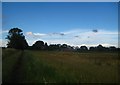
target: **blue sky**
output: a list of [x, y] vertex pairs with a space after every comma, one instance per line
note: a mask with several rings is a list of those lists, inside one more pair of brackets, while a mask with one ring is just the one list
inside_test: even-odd
[[[7, 3], [3, 2], [2, 5], [2, 17], [3, 15], [2, 32], [3, 44], [1, 45], [5, 46], [6, 42], [5, 37], [6, 36], [9, 29], [12, 28], [17, 27], [22, 29], [27, 40], [29, 44], [30, 45], [31, 45], [37, 40], [42, 40], [48, 43], [48, 44], [59, 43], [61, 44], [64, 43], [74, 46], [78, 46], [83, 45], [91, 46], [101, 44], [105, 46], [109, 46], [112, 45], [117, 46], [118, 36], [118, 3], [116, 2], [84, 2], [86, 3], [81, 2], [77, 3], [73, 2], [59, 2], [61, 3], [53, 2], [44, 2], [46, 3], [41, 2], [37, 3], [29, 2], [9, 2]], [[97, 29], [97, 32], [93, 31]]]

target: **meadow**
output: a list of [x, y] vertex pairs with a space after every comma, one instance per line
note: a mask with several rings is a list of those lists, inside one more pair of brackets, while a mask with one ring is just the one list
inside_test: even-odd
[[118, 53], [116, 52], [74, 52], [54, 51], [40, 51], [26, 50], [22, 51], [13, 49], [3, 49], [2, 54], [2, 79], [3, 83], [10, 83], [14, 82], [21, 83], [46, 83], [44, 84], [51, 83], [118, 83], [119, 76], [118, 73], [118, 66], [119, 62], [118, 57]]

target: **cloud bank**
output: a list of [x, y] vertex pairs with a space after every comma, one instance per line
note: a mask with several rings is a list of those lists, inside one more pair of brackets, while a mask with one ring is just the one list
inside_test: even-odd
[[[48, 43], [49, 44], [64, 44], [64, 43], [72, 46], [76, 46], [81, 47], [79, 46], [85, 45], [89, 47], [92, 46], [96, 46], [100, 44], [102, 44], [102, 45], [107, 47], [110, 46], [114, 46], [118, 47], [118, 32], [114, 31], [103, 30], [93, 29], [85, 30], [87, 29], [75, 29], [71, 30], [59, 32], [47, 33], [39, 33], [41, 32], [33, 33], [32, 31], [24, 33], [25, 36], [27, 41], [28, 41], [28, 43], [30, 46], [34, 44], [37, 40], [41, 40]], [[7, 40], [0, 38], [0, 46], [6, 46]], [[4, 34], [8, 32], [8, 30], [4, 30], [0, 32], [0, 34]]]
[[118, 32], [117, 32], [102, 30], [95, 29], [91, 30], [77, 29], [72, 29], [74, 30], [63, 31], [65, 32], [60, 32], [46, 33], [48, 34], [44, 33], [38, 33], [26, 32], [27, 37], [26, 37], [30, 45], [31, 45], [37, 40], [43, 40], [43, 41], [48, 43], [49, 44], [61, 44], [65, 43], [69, 45], [76, 46], [78, 46], [85, 45], [89, 47], [90, 46], [95, 46], [101, 44], [104, 46], [114, 46], [118, 47]]

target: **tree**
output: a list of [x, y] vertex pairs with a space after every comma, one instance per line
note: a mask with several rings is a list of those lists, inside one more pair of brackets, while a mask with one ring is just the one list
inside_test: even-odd
[[63, 48], [67, 48], [67, 44], [63, 44], [62, 46]]
[[14, 28], [10, 29], [6, 38], [7, 40], [8, 38], [8, 42], [7, 47], [9, 48], [22, 49], [22, 50], [27, 48], [28, 46], [28, 44], [26, 40], [24, 35], [23, 34], [21, 29], [17, 28]]
[[33, 46], [33, 49], [39, 50], [43, 50], [45, 48], [44, 43], [43, 41], [37, 41], [33, 44], [32, 48]]
[[95, 51], [95, 47], [90, 47], [89, 50], [91, 51]]
[[49, 50], [60, 50], [60, 44], [50, 44], [49, 46]]
[[117, 51], [118, 49], [114, 46], [110, 46], [109, 49], [111, 51]]
[[48, 50], [48, 44], [46, 42], [44, 46], [45, 50]]
[[85, 46], [81, 46], [80, 49], [82, 51], [88, 51], [88, 48]]
[[105, 46], [104, 48], [100, 43], [96, 48], [97, 51], [104, 51], [105, 50]]

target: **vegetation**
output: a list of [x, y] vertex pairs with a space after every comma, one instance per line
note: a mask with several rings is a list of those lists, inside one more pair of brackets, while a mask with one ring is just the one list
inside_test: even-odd
[[[3, 52], [3, 83], [45, 83], [116, 83], [120, 82], [118, 80], [118, 56], [117, 52], [110, 53], [102, 52], [104, 53], [94, 52], [81, 53], [79, 52], [72, 52], [54, 51], [41, 51], [25, 50], [21, 61], [22, 62], [20, 66], [19, 64], [19, 71], [16, 72], [14, 68], [19, 60], [20, 55], [21, 57], [21, 51], [17, 51], [12, 49], [4, 49]], [[15, 74], [14, 76], [12, 75]], [[8, 56], [9, 54], [9, 58]]]
[[8, 33], [8, 36], [5, 38], [9, 40], [8, 41], [7, 47], [10, 48], [20, 49], [24, 49], [28, 47], [28, 45], [25, 39], [25, 36], [23, 34], [21, 29], [17, 28], [12, 28], [14, 29], [10, 29]]

